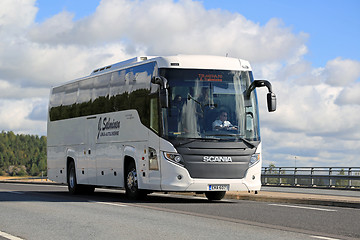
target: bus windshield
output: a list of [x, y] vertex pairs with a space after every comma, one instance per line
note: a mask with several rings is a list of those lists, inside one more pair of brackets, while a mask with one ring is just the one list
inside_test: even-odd
[[251, 141], [260, 141], [257, 100], [255, 91], [252, 92], [250, 99], [246, 99], [244, 94], [252, 81], [252, 73], [247, 71], [212, 70], [193, 69], [160, 69], [161, 75], [168, 79], [169, 87], [169, 108], [162, 108], [163, 137], [169, 140], [192, 139], [228, 141], [239, 141], [239, 139]]

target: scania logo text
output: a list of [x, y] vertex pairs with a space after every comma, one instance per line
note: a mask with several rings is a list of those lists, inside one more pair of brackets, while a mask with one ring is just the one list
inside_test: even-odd
[[203, 161], [206, 162], [232, 162], [232, 158], [227, 156], [203, 156]]

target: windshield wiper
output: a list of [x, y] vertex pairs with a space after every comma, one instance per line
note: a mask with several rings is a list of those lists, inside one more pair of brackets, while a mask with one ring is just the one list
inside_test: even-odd
[[201, 111], [204, 112], [204, 107], [207, 106], [211, 109], [213, 109], [217, 108], [217, 104], [212, 103], [204, 104], [201, 103], [190, 95], [189, 93], [187, 99], [189, 100], [193, 100], [195, 102], [200, 105]]
[[218, 141], [221, 139], [219, 138], [204, 138], [198, 137], [200, 138], [195, 138], [189, 137], [191, 138], [184, 138], [185, 141], [185, 139], [189, 139], [189, 140], [182, 143], [176, 144], [175, 143], [175, 147], [183, 146], [184, 145], [194, 142], [198, 140], [213, 141]]
[[235, 137], [241, 140], [248, 145], [250, 145], [251, 148], [255, 148], [256, 146], [248, 140], [239, 136], [238, 134], [212, 134], [212, 136], [228, 136]]
[[197, 100], [194, 98], [189, 94], [188, 95], [187, 99], [189, 100], [193, 100], [195, 102], [200, 105], [201, 111], [204, 112], [202, 104]]

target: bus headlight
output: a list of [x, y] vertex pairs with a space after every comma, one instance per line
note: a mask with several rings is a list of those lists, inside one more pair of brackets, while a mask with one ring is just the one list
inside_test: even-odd
[[174, 153], [164, 152], [164, 155], [165, 159], [176, 164], [183, 166], [183, 160], [180, 154]]
[[250, 159], [249, 166], [250, 167], [254, 166], [256, 164], [260, 161], [260, 154], [253, 154]]

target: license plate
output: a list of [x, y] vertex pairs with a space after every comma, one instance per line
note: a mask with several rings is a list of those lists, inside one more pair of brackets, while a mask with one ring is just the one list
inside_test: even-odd
[[208, 190], [211, 191], [229, 191], [229, 184], [225, 184], [219, 185], [220, 184], [215, 184], [213, 185], [208, 185]]

